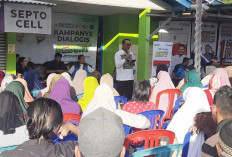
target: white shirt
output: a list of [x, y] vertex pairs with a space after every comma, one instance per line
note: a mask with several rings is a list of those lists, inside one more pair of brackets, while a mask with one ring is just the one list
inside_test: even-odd
[[[75, 69], [75, 65], [73, 65], [68, 71], [71, 75], [73, 73]], [[91, 73], [95, 70], [88, 65], [88, 72]], [[83, 69], [83, 64], [80, 64], [80, 68], [78, 69]]]
[[[125, 51], [121, 49], [122, 50], [120, 50], [115, 54], [115, 58], [116, 74], [116, 80], [121, 81], [123, 81], [134, 80], [133, 71], [133, 66], [130, 65], [129, 61], [126, 61], [124, 58], [124, 57], [126, 53]], [[129, 60], [133, 60], [134, 58], [133, 54], [131, 51], [128, 53], [130, 56]]]
[[13, 134], [2, 135], [4, 134], [2, 133], [4, 132], [0, 131], [0, 147], [6, 147], [15, 145], [19, 145], [23, 143], [28, 140], [29, 140], [28, 130], [26, 129], [26, 125], [24, 125], [15, 129], [15, 133]]

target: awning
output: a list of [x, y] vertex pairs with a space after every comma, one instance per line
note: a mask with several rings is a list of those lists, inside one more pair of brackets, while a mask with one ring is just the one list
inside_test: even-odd
[[31, 4], [39, 5], [54, 6], [57, 4], [51, 3], [38, 1], [28, 0], [0, 0], [0, 2], [3, 2], [16, 3]]

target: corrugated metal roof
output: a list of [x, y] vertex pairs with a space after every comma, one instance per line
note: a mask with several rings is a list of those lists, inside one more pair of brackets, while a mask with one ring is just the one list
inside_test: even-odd
[[44, 2], [40, 1], [28, 0], [0, 0], [0, 2], [4, 2], [17, 3], [31, 4], [42, 5], [54, 6], [57, 4]]

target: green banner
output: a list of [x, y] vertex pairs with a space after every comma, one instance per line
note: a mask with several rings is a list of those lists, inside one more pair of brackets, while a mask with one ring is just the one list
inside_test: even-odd
[[227, 4], [231, 4], [232, 2], [232, 0], [220, 0], [224, 3]]

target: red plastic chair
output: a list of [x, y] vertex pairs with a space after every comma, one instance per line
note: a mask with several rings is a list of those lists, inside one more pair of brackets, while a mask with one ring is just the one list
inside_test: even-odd
[[73, 113], [63, 113], [63, 121], [70, 122], [68, 121], [74, 120], [78, 120], [76, 121], [80, 122], [81, 116], [81, 115]]
[[124, 142], [124, 146], [125, 146], [127, 153], [126, 151], [126, 156], [128, 155], [130, 147], [133, 141], [139, 138], [144, 140], [144, 149], [152, 148], [154, 147], [158, 147], [160, 142], [160, 138], [164, 137], [168, 137], [169, 139], [169, 144], [173, 144], [175, 137], [175, 133], [171, 131], [165, 130], [146, 130], [142, 131], [136, 132], [127, 136], [126, 137]]
[[157, 108], [159, 107], [160, 99], [161, 95], [166, 94], [168, 94], [169, 98], [169, 101], [168, 108], [166, 112], [165, 116], [164, 116], [161, 124], [163, 124], [163, 122], [167, 120], [171, 120], [172, 116], [172, 112], [173, 106], [175, 102], [174, 103], [174, 99], [177, 93], [177, 97], [178, 99], [181, 95], [181, 90], [177, 89], [166, 89], [168, 90], [164, 90], [158, 93], [157, 96], [155, 106]]

